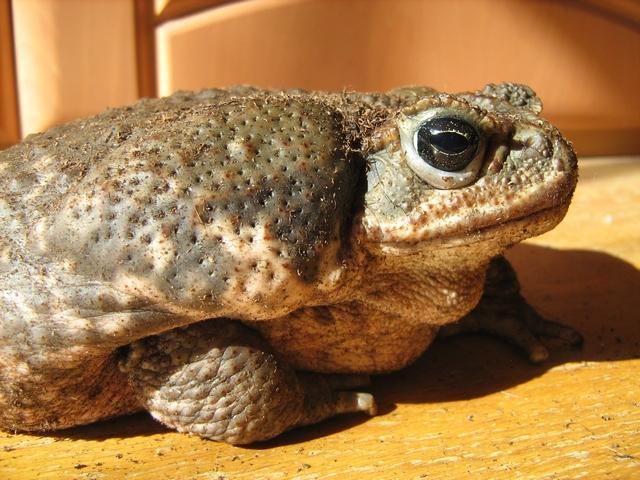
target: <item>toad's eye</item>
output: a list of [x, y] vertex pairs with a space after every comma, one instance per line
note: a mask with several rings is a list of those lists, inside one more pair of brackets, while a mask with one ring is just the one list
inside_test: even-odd
[[426, 110], [414, 116], [401, 116], [398, 121], [398, 131], [405, 162], [418, 177], [432, 187], [439, 189], [453, 189], [467, 186], [478, 179], [483, 165], [488, 132], [486, 128], [481, 128], [476, 115], [465, 113], [449, 112], [443, 109], [439, 111]]
[[470, 124], [463, 120], [450, 117], [438, 117], [425, 121], [416, 132], [416, 145], [418, 153], [423, 160], [436, 169], [448, 172], [455, 172], [466, 168], [476, 156], [479, 141], [477, 132]]

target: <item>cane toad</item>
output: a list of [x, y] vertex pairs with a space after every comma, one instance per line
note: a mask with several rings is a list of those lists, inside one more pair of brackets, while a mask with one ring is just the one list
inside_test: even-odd
[[380, 94], [269, 91], [248, 87], [177, 94], [116, 109], [27, 137], [24, 142], [0, 153], [0, 426], [7, 430], [40, 431], [70, 427], [144, 409], [172, 428], [231, 443], [248, 443], [276, 436], [285, 430], [345, 412], [376, 412], [373, 396], [357, 390], [365, 385], [368, 375], [400, 369], [418, 358], [438, 334], [486, 328], [520, 345], [534, 362], [548, 356], [537, 335], [556, 336], [571, 344], [581, 341], [575, 330], [541, 319], [519, 294], [515, 275], [501, 255], [508, 246], [553, 228], [565, 214], [577, 181], [577, 162], [571, 147], [556, 129], [540, 117], [541, 102], [527, 86], [500, 83], [473, 93], [452, 95], [421, 87], [403, 88]]

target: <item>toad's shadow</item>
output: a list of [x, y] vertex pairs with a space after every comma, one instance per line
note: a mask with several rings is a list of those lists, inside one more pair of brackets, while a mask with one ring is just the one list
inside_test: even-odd
[[[402, 371], [387, 375], [375, 376], [371, 390], [377, 400], [381, 415], [394, 410], [397, 403], [430, 403], [477, 398], [527, 381], [542, 374], [550, 368], [568, 362], [596, 361], [614, 361], [640, 357], [640, 332], [638, 318], [640, 310], [640, 271], [625, 261], [601, 252], [574, 250], [558, 250], [525, 244], [516, 246], [507, 255], [518, 272], [525, 296], [543, 316], [575, 327], [584, 335], [585, 343], [582, 350], [556, 350], [551, 352], [551, 358], [541, 365], [532, 365], [512, 347], [499, 340], [483, 335], [467, 335], [437, 340], [417, 362]], [[97, 424], [52, 433], [65, 438], [92, 439], [152, 435], [166, 430], [143, 413]], [[320, 424], [290, 431], [274, 439], [249, 447], [259, 449], [292, 444], [332, 434], [366, 421], [368, 417], [360, 414], [335, 417]]]
[[525, 244], [515, 247], [507, 255], [519, 274], [525, 297], [544, 317], [573, 326], [585, 336], [582, 350], [552, 350], [549, 360], [540, 365], [531, 365], [521, 353], [502, 341], [483, 335], [466, 335], [438, 340], [416, 363], [400, 372], [376, 378], [374, 392], [381, 403], [416, 403], [460, 400], [480, 397], [527, 381], [553, 367], [568, 362], [616, 361], [640, 357], [640, 333], [638, 317], [640, 310], [640, 272], [633, 265], [605, 253], [580, 250], [558, 250]]

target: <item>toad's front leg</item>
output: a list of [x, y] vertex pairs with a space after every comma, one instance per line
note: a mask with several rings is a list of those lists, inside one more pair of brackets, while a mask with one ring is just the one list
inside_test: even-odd
[[444, 326], [439, 333], [442, 337], [467, 332], [485, 332], [502, 338], [522, 349], [532, 363], [539, 363], [547, 359], [549, 355], [547, 348], [542, 342], [541, 338], [551, 338], [564, 345], [574, 347], [580, 346], [583, 340], [582, 335], [571, 327], [543, 318], [526, 300], [520, 293], [520, 286], [515, 271], [503, 256], [498, 256], [491, 261], [487, 274], [484, 293], [476, 308], [457, 322]]
[[271, 350], [259, 334], [238, 322], [226, 320], [210, 320], [137, 341], [130, 347], [120, 367], [127, 373], [140, 401], [157, 420], [180, 431], [194, 433], [201, 436], [234, 444], [245, 444], [271, 438], [289, 429], [306, 424], [311, 424], [341, 413], [364, 411], [373, 415], [377, 409], [371, 394], [340, 390], [344, 388], [356, 388], [368, 383], [368, 377], [355, 375], [324, 375], [296, 371]]

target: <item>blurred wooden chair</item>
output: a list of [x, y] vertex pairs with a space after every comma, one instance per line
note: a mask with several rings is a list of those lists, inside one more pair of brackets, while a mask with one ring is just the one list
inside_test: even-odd
[[[2, 92], [17, 84], [22, 134], [112, 106], [130, 102], [139, 96], [167, 95], [178, 89], [196, 89], [237, 84], [250, 84], [278, 88], [383, 90], [405, 84], [425, 84], [451, 92], [478, 88], [489, 82], [514, 81], [530, 84], [545, 101], [545, 115], [562, 129], [582, 155], [640, 153], [640, 3], [630, 0], [568, 0], [564, 2], [499, 0], [247, 0], [243, 1], [223, 0], [14, 0], [12, 4], [18, 82], [10, 82], [11, 74], [3, 67], [11, 58], [2, 54]], [[10, 94], [3, 106], [0, 140], [16, 140], [16, 110]], [[2, 46], [12, 38], [0, 24]], [[0, 22], [11, 18], [6, 4], [0, 12]]]

